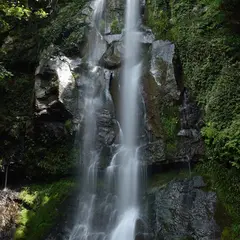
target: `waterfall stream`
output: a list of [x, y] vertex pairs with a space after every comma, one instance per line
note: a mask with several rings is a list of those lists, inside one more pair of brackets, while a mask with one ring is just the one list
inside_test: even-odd
[[[87, 63], [88, 67], [88, 72], [85, 78], [84, 91], [83, 128], [82, 133], [83, 137], [83, 141], [81, 145], [81, 154], [80, 158], [83, 172], [81, 182], [81, 191], [79, 197], [79, 207], [74, 226], [70, 234], [69, 240], [134, 240], [136, 235], [136, 228], [137, 222], [140, 218], [139, 188], [140, 164], [138, 159], [139, 149], [138, 113], [142, 99], [140, 95], [141, 62], [139, 57], [140, 39], [141, 34], [138, 30], [140, 6], [139, 0], [127, 0], [126, 5], [124, 43], [124, 50], [122, 71], [122, 75], [120, 83], [120, 118], [117, 124], [119, 128], [120, 142], [117, 146], [109, 165], [105, 170], [104, 192], [99, 195], [97, 187], [98, 181], [98, 169], [100, 154], [98, 143], [97, 113], [104, 105], [102, 93], [99, 93], [96, 81], [101, 75], [102, 69], [98, 65], [104, 44], [100, 29], [100, 23], [103, 19], [105, 0], [95, 0], [93, 5], [94, 9], [92, 17], [93, 25], [89, 35], [89, 47]], [[100, 221], [96, 221], [97, 216], [101, 216]], [[105, 91], [103, 91], [109, 98], [109, 93]]]
[[111, 240], [119, 240], [126, 239], [130, 240], [135, 238], [135, 228], [136, 222], [139, 216], [138, 191], [139, 164], [137, 151], [138, 121], [137, 111], [138, 109], [138, 101], [139, 82], [141, 74], [141, 65], [139, 61], [140, 34], [137, 30], [137, 26], [139, 19], [139, 0], [127, 0], [125, 23], [125, 35], [124, 44], [125, 48], [124, 55], [124, 59], [123, 74], [121, 84], [121, 101], [120, 105], [121, 111], [120, 111], [123, 136], [121, 143], [123, 147], [123, 151], [119, 155], [119, 166], [117, 166], [117, 184], [118, 203], [117, 207], [119, 214], [116, 226], [111, 235]]

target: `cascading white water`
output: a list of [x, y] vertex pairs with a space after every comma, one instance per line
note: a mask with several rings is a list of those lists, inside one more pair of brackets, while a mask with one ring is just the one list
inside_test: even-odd
[[7, 191], [8, 177], [9, 165], [5, 165], [5, 174], [4, 187], [4, 191]]
[[119, 152], [119, 156], [118, 163], [116, 164], [116, 157], [114, 158], [112, 164], [116, 166], [117, 165], [117, 191], [118, 199], [117, 203], [118, 217], [115, 228], [112, 232], [110, 239], [113, 240], [133, 240], [135, 237], [135, 228], [136, 222], [139, 217], [138, 190], [139, 177], [139, 164], [137, 150], [137, 137], [138, 133], [137, 130], [138, 122], [137, 120], [139, 81], [141, 74], [141, 66], [139, 57], [140, 35], [137, 28], [139, 19], [139, 0], [127, 0], [125, 22], [125, 35], [124, 44], [125, 48], [124, 53], [124, 60], [123, 73], [121, 85], [121, 123], [123, 135], [122, 138], [122, 147]]
[[69, 240], [86, 240], [90, 238], [90, 235], [94, 239], [92, 231], [93, 226], [92, 225], [96, 200], [96, 194], [97, 172], [99, 160], [99, 153], [96, 146], [97, 130], [97, 118], [96, 113], [102, 106], [102, 97], [97, 93], [97, 85], [95, 81], [98, 78], [99, 72], [98, 62], [102, 53], [101, 47], [102, 41], [102, 37], [99, 31], [98, 26], [103, 14], [104, 8], [105, 0], [94, 0], [94, 11], [92, 17], [93, 23], [93, 27], [89, 37], [89, 49], [87, 62], [88, 66], [88, 73], [81, 79], [84, 84], [84, 109], [83, 113], [84, 117], [83, 126], [83, 143], [81, 149], [82, 150], [81, 157], [81, 164], [83, 175], [81, 181], [81, 185], [82, 189], [80, 194], [79, 207], [74, 227], [70, 235]]
[[[100, 153], [96, 146], [97, 132], [97, 113], [103, 106], [101, 95], [98, 93], [96, 77], [98, 73], [98, 63], [100, 58], [103, 53], [102, 48], [104, 42], [101, 35], [100, 24], [102, 20], [104, 10], [105, 0], [94, 0], [94, 10], [92, 18], [93, 26], [89, 36], [89, 49], [87, 62], [88, 66], [88, 72], [84, 79], [82, 76], [80, 81], [85, 82], [84, 87], [84, 124], [83, 133], [82, 156], [83, 169], [82, 186], [80, 197], [79, 210], [74, 227], [71, 233], [69, 240], [134, 240], [136, 233], [135, 229], [137, 220], [140, 218], [140, 209], [138, 200], [139, 180], [139, 172], [140, 165], [138, 159], [138, 118], [139, 82], [141, 75], [141, 65], [139, 56], [140, 40], [140, 33], [138, 32], [139, 12], [139, 0], [127, 0], [126, 7], [124, 44], [125, 48], [123, 58], [124, 62], [122, 70], [121, 89], [120, 123], [118, 123], [121, 143], [110, 164], [106, 169], [106, 177], [105, 192], [100, 197], [97, 191], [97, 175]], [[97, 214], [101, 216], [100, 223], [96, 224]]]

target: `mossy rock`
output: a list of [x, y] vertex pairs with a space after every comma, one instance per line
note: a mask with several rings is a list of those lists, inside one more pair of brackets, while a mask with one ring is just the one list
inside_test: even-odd
[[20, 194], [20, 198], [23, 203], [22, 208], [17, 220], [17, 228], [15, 233], [14, 240], [39, 240], [44, 238], [57, 219], [61, 214], [61, 206], [72, 191], [74, 189], [75, 183], [73, 180], [65, 179], [60, 180], [60, 181], [52, 183], [47, 183], [39, 185], [31, 185], [23, 188]]

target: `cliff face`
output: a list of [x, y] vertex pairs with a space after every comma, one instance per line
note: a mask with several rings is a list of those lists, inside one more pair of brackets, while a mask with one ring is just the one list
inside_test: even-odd
[[[148, 1], [146, 16], [146, 24], [150, 26], [158, 39], [168, 39], [175, 43], [176, 51], [178, 54], [176, 73], [181, 73], [181, 79], [189, 97], [195, 101], [190, 109], [195, 112], [195, 104], [200, 109], [201, 119], [197, 124], [195, 128], [200, 129], [202, 135], [205, 143], [205, 154], [199, 171], [210, 179], [211, 185], [216, 190], [220, 200], [232, 218], [232, 224], [227, 223], [223, 224], [224, 230], [222, 234], [222, 239], [238, 239], [239, 237], [239, 200], [239, 191], [237, 186], [239, 171], [239, 151], [240, 147], [239, 132], [239, 127], [240, 121], [239, 114], [240, 110], [239, 98], [240, 90], [239, 86], [240, 54], [239, 50], [240, 42], [240, 37], [239, 33], [240, 27], [239, 18], [236, 14], [240, 9], [239, 1], [232, 0], [210, 1], [190, 1], [161, 0], [157, 1]], [[195, 131], [179, 131], [179, 135], [190, 133], [198, 138]], [[182, 107], [181, 112], [186, 111]]]
[[[22, 176], [37, 177], [41, 175], [50, 176], [65, 175], [71, 173], [76, 163], [73, 153], [79, 151], [73, 143], [76, 128], [80, 126], [83, 117], [79, 98], [84, 90], [84, 71], [88, 71], [84, 63], [87, 56], [87, 49], [92, 46], [89, 44], [88, 33], [91, 28], [91, 17], [92, 7], [90, 3], [73, 1], [62, 6], [48, 18], [38, 24], [38, 29], [30, 24], [25, 26], [26, 32], [21, 29], [10, 32], [3, 42], [2, 48], [4, 52], [3, 56], [7, 65], [16, 74], [1, 87], [3, 103], [1, 110], [2, 152], [3, 165], [11, 165], [10, 172], [16, 168]], [[150, 166], [179, 162], [197, 161], [204, 151], [199, 131], [200, 113], [184, 86], [181, 73], [178, 69], [178, 56], [174, 44], [168, 41], [156, 41], [150, 29], [142, 26], [143, 36], [141, 53], [144, 65], [142, 87], [142, 93], [146, 107], [146, 118], [142, 128], [142, 136], [147, 133], [145, 139], [150, 144], [143, 149], [147, 151], [146, 160]], [[106, 38], [101, 42], [100, 62], [101, 68], [104, 72], [104, 80], [98, 91], [104, 91], [108, 84], [115, 108], [106, 103], [105, 113], [99, 113], [99, 136], [103, 136], [101, 142], [111, 144], [117, 136], [117, 127], [114, 113], [118, 117], [118, 102], [119, 90], [117, 86], [120, 76], [121, 58], [123, 49], [121, 29], [123, 28], [124, 4], [120, 1], [108, 1], [106, 7], [106, 22], [99, 26], [100, 31], [104, 32]], [[20, 43], [22, 38], [27, 38], [25, 46]], [[142, 15], [145, 9], [143, 1], [142, 6]], [[139, 117], [143, 118], [142, 112]]]
[[[240, 27], [239, 20], [236, 16], [236, 12], [239, 8], [237, 1], [212, 1], [211, 3], [206, 1], [151, 1], [148, 5], [148, 13], [147, 22], [157, 34], [158, 38], [171, 40], [175, 43], [182, 69], [182, 77], [185, 87], [187, 87], [191, 96], [202, 110], [204, 124], [202, 130], [203, 135], [208, 148], [210, 156], [222, 163], [226, 166], [230, 164], [238, 168], [239, 142], [238, 134], [239, 124], [239, 94], [240, 90], [237, 83], [239, 80], [239, 43], [240, 45], [239, 31]], [[161, 17], [157, 21], [159, 14]]]

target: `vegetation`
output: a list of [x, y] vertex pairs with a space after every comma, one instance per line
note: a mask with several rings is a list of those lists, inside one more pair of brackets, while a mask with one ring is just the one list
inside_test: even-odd
[[116, 18], [112, 21], [111, 26], [111, 33], [114, 34], [120, 34], [121, 32], [121, 27], [119, 26], [119, 22], [117, 18]]
[[[212, 190], [216, 191], [222, 205], [231, 220], [225, 227], [222, 234], [222, 240], [240, 239], [240, 187], [239, 183], [240, 155], [240, 86], [239, 82], [240, 76], [240, 0], [148, 0], [147, 18], [146, 22], [155, 33], [158, 39], [168, 39], [176, 43], [184, 74], [184, 83], [190, 91], [203, 111], [205, 124], [202, 130], [207, 149], [207, 159], [198, 167], [198, 171], [205, 176]], [[53, 176], [65, 175], [74, 167], [75, 159], [70, 153], [72, 144], [71, 139], [59, 138], [49, 144], [49, 133], [33, 137], [29, 126], [30, 135], [26, 135], [26, 125], [32, 122], [32, 95], [34, 72], [40, 56], [43, 50], [50, 46], [52, 50], [48, 54], [62, 51], [66, 56], [84, 56], [82, 46], [87, 46], [85, 36], [87, 28], [86, 15], [81, 12], [86, 0], [59, 0], [57, 5], [51, 5], [51, 1], [26, 0], [12, 1], [0, 1], [0, 91], [1, 95], [0, 106], [0, 167], [12, 154], [11, 150], [24, 138], [24, 166], [30, 175]], [[22, 209], [18, 221], [18, 227], [14, 239], [36, 240], [42, 238], [53, 224], [60, 211], [56, 209], [68, 195], [69, 188], [73, 188], [74, 184], [71, 180], [62, 180], [56, 183], [41, 185], [34, 185], [24, 188], [21, 193]], [[172, 106], [165, 111], [164, 99], [161, 108], [164, 115], [161, 119], [162, 130], [167, 144], [167, 153], [176, 151], [176, 133], [179, 127], [178, 118], [178, 109]], [[152, 186], [161, 186], [173, 179], [177, 179], [188, 176], [188, 172], [171, 172], [154, 176], [150, 184]], [[111, 24], [112, 33], [120, 33], [121, 27], [117, 18]], [[72, 123], [69, 119], [64, 122], [65, 131], [71, 131]]]
[[76, 160], [75, 153], [72, 148], [71, 144], [73, 143], [69, 139], [69, 144], [65, 145], [61, 142], [56, 143], [49, 146], [36, 142], [30, 140], [30, 142], [27, 142], [27, 147], [25, 154], [25, 160], [24, 165], [26, 174], [32, 177], [37, 177], [37, 178], [45, 176], [46, 177], [48, 176], [49, 178], [69, 175], [69, 173], [73, 173], [73, 169], [77, 166]]
[[240, 178], [238, 169], [234, 168], [228, 169], [223, 166], [225, 165], [220, 165], [213, 160], [209, 160], [204, 162], [197, 167], [197, 172], [204, 176], [208, 184], [210, 190], [217, 192], [218, 200], [219, 198], [218, 208], [216, 214], [216, 219], [219, 225], [223, 228], [222, 237], [221, 239], [226, 240], [236, 240], [240, 238]]
[[39, 30], [39, 35], [42, 46], [46, 48], [52, 44], [52, 45], [56, 46], [54, 50], [58, 51], [60, 50], [68, 56], [78, 56], [82, 54], [81, 50], [83, 49], [83, 45], [85, 42], [84, 35], [87, 29], [87, 25], [85, 21], [86, 15], [82, 14], [82, 12], [78, 10], [82, 9], [86, 1], [87, 0], [83, 0], [77, 1], [70, 1], [67, 5], [61, 7], [58, 12], [57, 16], [46, 26]]
[[[25, 25], [29, 25], [29, 22], [34, 23], [40, 19], [46, 18], [48, 15], [43, 6], [39, 5], [37, 0], [28, 1], [24, 0], [18, 1], [0, 1], [0, 44], [4, 43], [3, 41], [5, 37], [9, 35], [9, 33], [14, 31], [18, 32], [19, 29], [25, 28]], [[0, 84], [3, 79], [13, 76], [11, 72], [7, 70], [2, 62], [0, 65]], [[7, 42], [11, 42], [13, 39], [9, 37], [5, 42], [0, 49], [0, 55], [4, 60], [7, 53], [6, 44]], [[35, 5], [38, 4], [39, 6]]]
[[71, 192], [75, 184], [72, 180], [64, 179], [50, 184], [38, 185], [31, 185], [27, 187], [23, 188], [20, 194], [20, 198], [22, 202], [22, 208], [19, 216], [17, 222], [17, 227], [16, 232], [14, 238], [16, 240], [37, 240], [42, 239], [53, 225], [56, 219], [62, 213], [59, 209], [66, 198]]
[[167, 105], [169, 106], [164, 106], [162, 110], [161, 122], [163, 129], [163, 135], [165, 139], [166, 145], [166, 153], [169, 155], [174, 154], [177, 149], [177, 140], [176, 135], [179, 130], [180, 126], [179, 125], [179, 120], [178, 122], [179, 117], [178, 106], [171, 106]]
[[219, 198], [231, 221], [224, 229], [222, 235], [222, 239], [240, 239], [240, 214], [239, 210], [240, 189], [239, 184], [240, 152], [240, 87], [239, 83], [240, 75], [240, 18], [239, 14], [240, 6], [240, 2], [236, 0], [183, 0], [179, 1], [173, 0], [148, 0], [148, 11], [147, 24], [153, 29], [158, 39], [168, 39], [173, 41], [176, 45], [180, 58], [183, 70], [184, 84], [190, 89], [198, 104], [203, 109], [205, 125], [202, 129], [202, 134], [205, 140], [207, 153], [207, 159], [205, 159], [199, 168], [201, 173], [206, 176], [212, 189], [217, 192]]
[[[85, 20], [86, 16], [81, 14], [81, 10], [85, 2], [84, 0], [62, 1], [40, 1], [32, 0], [24, 1], [22, 0], [14, 3], [11, 1], [0, 1], [0, 24], [6, 26], [4, 29], [0, 27], [0, 91], [1, 95], [0, 104], [0, 131], [1, 135], [0, 146], [0, 157], [5, 162], [12, 160], [18, 162], [23, 171], [30, 177], [47, 175], [56, 176], [68, 174], [72, 169], [75, 163], [75, 158], [72, 153], [71, 120], [66, 120], [63, 131], [68, 139], [62, 136], [57, 139], [51, 140], [51, 134], [43, 133], [41, 137], [34, 126], [33, 103], [34, 73], [40, 58], [43, 58], [43, 52], [47, 52], [47, 58], [51, 54], [62, 51], [66, 54], [78, 54], [82, 45], [83, 37], [85, 30]], [[11, 149], [17, 149], [15, 154]], [[58, 2], [58, 4], [53, 6], [54, 2]]]
[[[156, 1], [148, 1], [149, 16], [147, 23], [156, 31], [158, 38], [167, 38], [175, 42], [179, 52], [183, 68], [185, 85], [190, 88], [198, 103], [205, 111], [204, 117], [206, 125], [202, 131], [209, 149], [208, 153], [210, 158], [214, 159], [226, 165], [231, 164], [235, 167], [239, 168], [239, 153], [240, 149], [239, 132], [240, 116], [239, 118], [240, 106], [239, 101], [240, 87], [238, 83], [240, 78], [240, 36], [237, 32], [237, 20], [235, 17], [237, 10], [228, 5], [238, 7], [240, 4], [233, 0], [223, 1], [219, 0], [211, 1], [206, 0], [192, 1], [185, 1], [166, 0]], [[163, 12], [165, 17], [164, 26], [156, 21], [159, 11]], [[229, 28], [234, 20], [236, 32]]]

